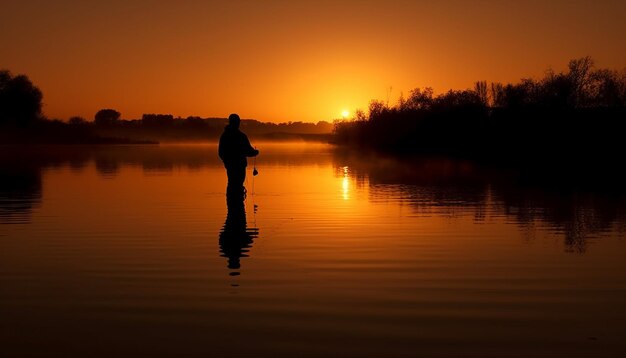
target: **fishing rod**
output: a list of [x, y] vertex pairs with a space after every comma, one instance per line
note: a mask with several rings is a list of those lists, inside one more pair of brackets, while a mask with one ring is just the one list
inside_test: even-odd
[[[257, 156], [254, 156], [253, 169], [253, 177], [258, 175], [258, 171], [256, 167], [256, 160]], [[254, 149], [257, 150], [257, 154], [258, 152], [258, 151], [255, 146]]]
[[[256, 165], [257, 158], [258, 157], [254, 156], [253, 163], [253, 169], [252, 176], [253, 174], [252, 181], [252, 195], [254, 195], [254, 177], [257, 176], [259, 172], [258, 171]], [[256, 146], [254, 149], [256, 150]], [[258, 154], [258, 151], [257, 152]]]
[[[258, 171], [256, 166], [257, 156], [254, 156], [253, 162], [252, 191], [251, 196], [252, 194], [253, 215], [253, 220], [255, 228], [256, 226], [256, 218], [257, 206], [255, 203], [255, 179], [254, 177], [258, 175]], [[255, 149], [256, 151], [256, 146]], [[257, 152], [258, 154], [258, 149]]]

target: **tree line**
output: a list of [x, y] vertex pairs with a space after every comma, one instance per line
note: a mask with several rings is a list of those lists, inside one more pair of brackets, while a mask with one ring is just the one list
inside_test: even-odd
[[[227, 118], [202, 118], [197, 116], [177, 117], [171, 114], [143, 114], [140, 119], [123, 119], [120, 112], [111, 108], [102, 109], [96, 112], [92, 121], [79, 116], [70, 117], [67, 122], [45, 117], [42, 112], [43, 93], [24, 75], [13, 76], [8, 70], [0, 70], [0, 144], [15, 143], [150, 143], [171, 140], [179, 141], [190, 140], [213, 140], [218, 138], [227, 122]], [[242, 127], [252, 136], [258, 136], [276, 139], [322, 139], [333, 131], [333, 125], [328, 122], [308, 123], [299, 121], [280, 123], [261, 122], [253, 119], [242, 120]]]
[[[91, 127], [99, 133], [109, 136], [114, 136], [144, 140], [169, 141], [200, 140], [215, 140], [220, 136], [227, 123], [227, 118], [204, 118], [196, 116], [176, 117], [171, 114], [143, 114], [140, 119], [121, 119], [121, 113], [113, 109], [102, 109], [95, 114], [93, 123], [80, 118], [71, 118], [70, 123]], [[317, 123], [309, 123], [300, 121], [279, 123], [262, 122], [254, 119], [242, 119], [241, 127], [252, 137], [278, 138], [309, 138], [314, 139], [318, 137], [328, 136], [333, 130], [333, 124], [322, 120]]]
[[14, 76], [7, 70], [0, 70], [0, 125], [25, 126], [41, 118], [42, 99], [43, 97], [42, 92], [35, 86], [32, 83], [27, 76], [23, 75]]
[[590, 56], [570, 61], [566, 71], [557, 73], [549, 69], [542, 79], [525, 78], [518, 83], [511, 84], [476, 82], [474, 88], [463, 90], [452, 90], [435, 96], [433, 88], [413, 89], [405, 99], [402, 95], [395, 105], [390, 106], [381, 101], [371, 101], [367, 114], [359, 110], [351, 121], [337, 122], [334, 129], [334, 139], [336, 143], [400, 154], [437, 154], [481, 158], [503, 157], [521, 159], [553, 158], [560, 156], [565, 159], [595, 156], [616, 156], [626, 127], [626, 70], [596, 69]]

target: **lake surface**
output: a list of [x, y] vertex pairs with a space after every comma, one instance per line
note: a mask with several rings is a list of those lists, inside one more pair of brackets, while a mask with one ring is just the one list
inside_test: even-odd
[[0, 172], [0, 355], [4, 357], [38, 356], [93, 357], [490, 357], [616, 357], [626, 353], [626, 195], [616, 190], [570, 187], [477, 167], [471, 163], [438, 159], [424, 159], [408, 162], [341, 152], [322, 144], [258, 144], [261, 154], [257, 160], [258, 176], [248, 175], [245, 211], [227, 210], [225, 197], [226, 177], [213, 145], [3, 148]]

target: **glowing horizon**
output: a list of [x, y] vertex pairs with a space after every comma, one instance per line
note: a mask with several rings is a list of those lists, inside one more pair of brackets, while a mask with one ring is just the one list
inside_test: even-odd
[[593, 3], [580, 1], [524, 2], [485, 1], [471, 4], [460, 1], [431, 2], [421, 1], [310, 1], [288, 2], [277, 0], [263, 1], [198, 2], [134, 1], [85, 2], [64, 0], [53, 2], [8, 1], [0, 18], [4, 27], [0, 35], [1, 68], [27, 75], [44, 93], [44, 112], [48, 117], [64, 119], [78, 115], [90, 120], [100, 108], [115, 108], [126, 119], [140, 118], [143, 113], [165, 113], [177, 116], [225, 117], [235, 111], [243, 117], [269, 122], [303, 121], [307, 122], [330, 121], [347, 117], [376, 99], [394, 103], [400, 95], [418, 87], [433, 87], [436, 93], [471, 87], [475, 81], [515, 82], [524, 77], [540, 77], [546, 69], [563, 70], [570, 59], [590, 55], [600, 67], [619, 69], [626, 67], [626, 24], [621, 17], [626, 11], [626, 3], [603, 1]]

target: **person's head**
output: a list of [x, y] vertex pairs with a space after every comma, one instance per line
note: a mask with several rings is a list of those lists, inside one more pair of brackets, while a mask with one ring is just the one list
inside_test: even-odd
[[234, 128], [239, 128], [240, 122], [240, 118], [238, 114], [232, 113], [234, 114], [230, 114], [228, 118], [229, 124], [231, 126]]

